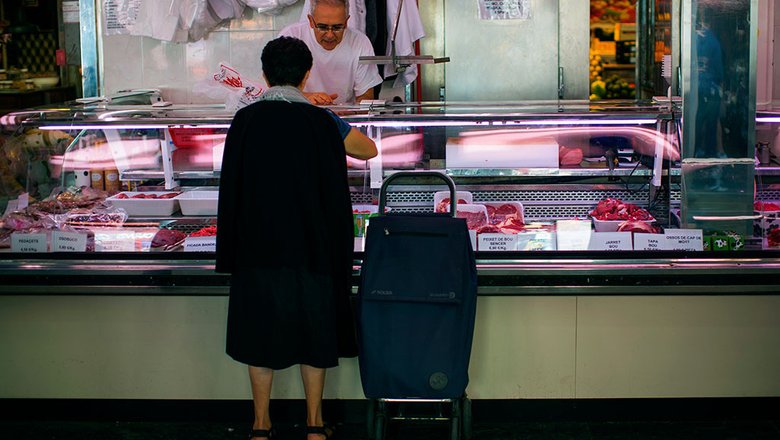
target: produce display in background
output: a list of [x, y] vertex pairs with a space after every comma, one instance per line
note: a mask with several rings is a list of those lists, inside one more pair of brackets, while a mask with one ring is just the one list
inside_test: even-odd
[[603, 64], [603, 59], [601, 55], [590, 53], [590, 64], [589, 68], [590, 74], [590, 79], [591, 83], [602, 80]]
[[591, 92], [590, 99], [631, 99], [635, 97], [635, 83], [630, 83], [616, 75], [612, 75], [605, 81], [598, 79], [591, 82]]
[[637, 0], [592, 0], [590, 3], [590, 19], [593, 21], [608, 23], [632, 23], [636, 21], [636, 6]]

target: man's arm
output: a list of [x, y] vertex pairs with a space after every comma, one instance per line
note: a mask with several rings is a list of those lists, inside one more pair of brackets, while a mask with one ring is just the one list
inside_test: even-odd
[[346, 154], [354, 158], [364, 160], [370, 159], [376, 156], [379, 153], [373, 140], [355, 128], [352, 127], [344, 140]]
[[363, 100], [369, 99], [368, 100], [374, 99], [374, 90], [373, 88], [374, 87], [370, 88], [364, 93], [363, 94], [356, 97], [356, 103], [360, 104], [359, 103]]

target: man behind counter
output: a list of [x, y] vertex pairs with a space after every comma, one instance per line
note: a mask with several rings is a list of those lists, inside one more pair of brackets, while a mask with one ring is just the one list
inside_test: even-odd
[[285, 27], [278, 35], [295, 37], [304, 41], [312, 52], [313, 66], [304, 93], [312, 104], [324, 105], [350, 103], [358, 103], [362, 100], [374, 98], [373, 87], [383, 82], [375, 64], [358, 64], [359, 56], [373, 56], [374, 52], [370, 40], [363, 34], [348, 28], [348, 0], [312, 0], [308, 22], [298, 22]]

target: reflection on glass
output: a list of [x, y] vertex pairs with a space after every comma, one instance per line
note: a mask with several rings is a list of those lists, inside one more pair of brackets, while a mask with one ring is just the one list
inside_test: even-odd
[[700, 0], [692, 2], [692, 32], [690, 98], [685, 104], [691, 106], [686, 113], [696, 122], [685, 127], [689, 130], [686, 157], [709, 158], [748, 157], [752, 155], [752, 135], [749, 100], [750, 96], [750, 0]]

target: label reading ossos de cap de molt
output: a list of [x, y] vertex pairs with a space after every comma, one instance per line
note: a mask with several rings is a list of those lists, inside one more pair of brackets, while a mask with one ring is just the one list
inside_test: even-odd
[[670, 233], [666, 233], [667, 248], [671, 250], [684, 250], [699, 251], [703, 250], [703, 238], [701, 229], [690, 229], [682, 230], [683, 229]]

